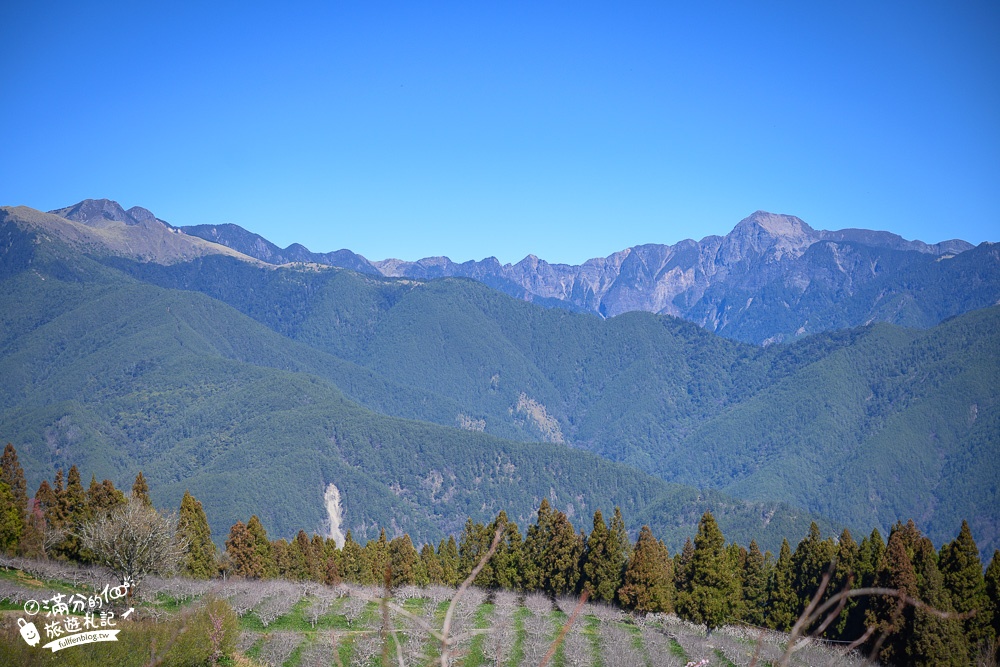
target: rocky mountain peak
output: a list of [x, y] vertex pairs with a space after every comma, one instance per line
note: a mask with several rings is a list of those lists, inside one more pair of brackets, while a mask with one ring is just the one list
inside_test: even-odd
[[106, 199], [86, 199], [76, 204], [60, 209], [49, 211], [49, 213], [90, 226], [99, 226], [107, 222], [119, 222], [129, 226], [133, 226], [156, 221], [156, 216], [147, 209], [137, 206], [130, 208], [127, 212], [117, 201]]
[[787, 254], [798, 257], [813, 243], [820, 239], [819, 234], [802, 220], [794, 216], [770, 213], [765, 211], [757, 211], [739, 222], [725, 238], [722, 256], [731, 261], [759, 254], [773, 254], [775, 259]]
[[127, 216], [137, 223], [146, 222], [152, 222], [157, 220], [156, 216], [149, 210], [139, 206], [134, 206], [125, 212]]

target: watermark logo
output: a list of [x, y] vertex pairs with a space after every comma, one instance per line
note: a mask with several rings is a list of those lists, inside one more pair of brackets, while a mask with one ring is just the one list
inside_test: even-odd
[[[40, 602], [32, 599], [25, 602], [24, 611], [30, 618], [44, 612], [44, 619], [40, 619], [46, 639], [52, 640], [42, 646], [54, 652], [73, 646], [106, 641], [117, 641], [117, 635], [120, 630], [116, 628], [115, 613], [110, 607], [110, 602], [125, 597], [133, 583], [127, 579], [120, 586], [112, 587], [106, 585], [102, 591], [89, 596], [75, 593], [71, 595], [60, 593]], [[41, 634], [33, 621], [19, 617], [20, 633], [25, 642], [34, 648], [41, 642]], [[126, 618], [134, 610], [130, 608], [121, 618]]]

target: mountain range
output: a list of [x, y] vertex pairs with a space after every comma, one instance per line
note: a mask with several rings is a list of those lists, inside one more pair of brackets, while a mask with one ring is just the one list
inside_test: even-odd
[[[914, 517], [937, 543], [952, 538], [963, 517], [969, 520], [984, 551], [1000, 544], [997, 452], [1000, 415], [995, 378], [1000, 376], [998, 246], [952, 241], [931, 246], [861, 229], [818, 233], [796, 218], [756, 213], [728, 235], [668, 246], [642, 246], [573, 268], [529, 259], [469, 278], [410, 274], [475, 272], [477, 263], [368, 261], [346, 250], [319, 256], [298, 245], [282, 249], [234, 225], [173, 227], [142, 209], [92, 200], [47, 214], [23, 207], [0, 208], [0, 292], [5, 330], [0, 341], [0, 433], [19, 448], [33, 484], [71, 462], [119, 481], [143, 467], [157, 497], [174, 503], [187, 487], [205, 504], [216, 533], [254, 511], [282, 534], [322, 525], [326, 484], [340, 488], [350, 529], [363, 536], [379, 524], [426, 539], [457, 529], [465, 516], [486, 519], [503, 507], [523, 524], [543, 495], [583, 516], [621, 504], [632, 526], [650, 522], [677, 548], [706, 507], [716, 512], [729, 537], [746, 542], [753, 536], [770, 547], [803, 536], [810, 520], [863, 532]], [[684, 320], [667, 310], [685, 302]]]
[[341, 267], [375, 275], [414, 278], [468, 277], [523, 300], [609, 317], [637, 310], [680, 317], [726, 337], [762, 345], [831, 329], [882, 321], [923, 328], [956, 314], [995, 303], [1000, 294], [1000, 284], [996, 271], [996, 249], [988, 244], [969, 255], [974, 246], [958, 239], [931, 245], [886, 232], [857, 229], [817, 231], [798, 218], [759, 211], [739, 222], [729, 234], [667, 245], [649, 244], [630, 248], [577, 265], [551, 264], [531, 254], [516, 264], [502, 264], [494, 258], [457, 263], [444, 256], [408, 261], [393, 259], [372, 262], [346, 249], [319, 255], [296, 243], [284, 250], [234, 224], [181, 227], [186, 233], [224, 245], [268, 263], [308, 262]]

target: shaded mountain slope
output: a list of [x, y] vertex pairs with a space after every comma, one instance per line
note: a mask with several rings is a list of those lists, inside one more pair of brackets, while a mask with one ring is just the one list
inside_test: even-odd
[[[156, 502], [174, 506], [188, 488], [204, 503], [218, 538], [236, 521], [257, 512], [275, 535], [290, 536], [301, 527], [320, 529], [325, 518], [322, 495], [329, 482], [340, 488], [349, 527], [359, 536], [375, 537], [378, 524], [420, 539], [437, 539], [445, 532], [458, 531], [467, 516], [485, 521], [504, 508], [524, 526], [542, 497], [548, 497], [585, 525], [594, 509], [621, 506], [630, 520], [643, 516], [679, 544], [695, 527], [676, 520], [717, 506], [725, 511], [733, 537], [767, 534], [775, 545], [781, 529], [800, 536], [814, 517], [771, 503], [746, 503], [686, 490], [564, 445], [512, 442], [477, 433], [378, 415], [349, 400], [325, 377], [304, 371], [301, 347], [219, 302], [199, 294], [138, 283], [84, 257], [67, 258], [50, 247], [32, 257], [32, 268], [0, 282], [3, 332], [0, 372], [7, 380], [0, 389], [0, 432], [12, 434], [32, 485], [70, 463], [125, 486], [139, 468], [146, 472]], [[776, 512], [788, 521], [767, 530], [765, 520]]]

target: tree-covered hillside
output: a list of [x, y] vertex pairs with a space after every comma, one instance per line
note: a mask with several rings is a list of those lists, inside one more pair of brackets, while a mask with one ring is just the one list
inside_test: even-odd
[[[813, 517], [773, 503], [748, 503], [678, 487], [563, 444], [510, 442], [484, 434], [377, 414], [346, 398], [330, 379], [352, 377], [370, 392], [383, 385], [400, 392], [403, 386], [384, 382], [366, 370], [283, 337], [219, 301], [188, 291], [169, 290], [133, 280], [88, 259], [51, 248], [32, 256], [29, 269], [0, 282], [0, 299], [3, 303], [0, 373], [7, 380], [0, 389], [0, 432], [16, 444], [32, 486], [71, 462], [120, 483], [142, 469], [151, 481], [154, 500], [173, 506], [188, 489], [205, 503], [217, 536], [240, 518], [258, 513], [278, 535], [291, 536], [302, 527], [320, 529], [327, 517], [323, 497], [328, 484], [339, 487], [348, 527], [361, 538], [381, 524], [429, 541], [458, 530], [468, 516], [484, 521], [501, 509], [524, 523], [543, 497], [580, 516], [617, 505], [655, 525], [679, 543], [706, 507], [718, 511], [734, 535], [768, 535], [771, 543], [803, 529]], [[409, 405], [443, 400], [433, 395], [411, 392]], [[784, 520], [767, 527], [774, 511]]]
[[[385, 507], [402, 507], [419, 493], [380, 475], [387, 457], [373, 455], [362, 467], [349, 457], [379, 446], [369, 432], [412, 454], [417, 441], [528, 455], [585, 449], [659, 478], [824, 515], [861, 533], [914, 516], [939, 543], [961, 518], [969, 518], [987, 551], [999, 544], [995, 456], [998, 439], [996, 307], [970, 312], [922, 331], [881, 324], [821, 334], [763, 348], [728, 340], [678, 318], [633, 312], [605, 320], [513, 299], [472, 280], [457, 278], [428, 281], [383, 278], [314, 264], [277, 267], [219, 254], [160, 264], [123, 253], [64, 245], [48, 231], [8, 221], [3, 256], [5, 323], [2, 363], [11, 382], [1, 397], [9, 438], [30, 434], [38, 462], [85, 440], [88, 455], [115, 465], [162, 465], [160, 478], [181, 485], [188, 469], [230, 475], [277, 452], [347, 439], [336, 474], [350, 476], [375, 465]], [[326, 459], [297, 454], [287, 465], [315, 480], [313, 493], [335, 479]], [[445, 527], [434, 511], [408, 520]], [[496, 489], [469, 497], [487, 510]], [[547, 481], [537, 480], [536, 499], [548, 494]], [[482, 476], [463, 467], [462, 485]], [[642, 500], [653, 508], [662, 488]], [[693, 497], [675, 489], [661, 498]], [[322, 508], [313, 506], [312, 524], [322, 518]], [[972, 250], [939, 263], [956, 263]], [[286, 484], [298, 475], [281, 470]], [[352, 424], [335, 434], [334, 423]]]

